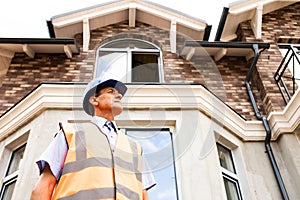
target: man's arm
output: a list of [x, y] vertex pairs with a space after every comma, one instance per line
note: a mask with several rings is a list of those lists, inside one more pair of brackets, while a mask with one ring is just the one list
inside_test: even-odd
[[56, 178], [52, 173], [48, 164], [46, 164], [44, 169], [37, 183], [32, 192], [30, 200], [42, 200], [40, 199], [46, 200], [50, 200], [52, 196], [52, 193], [56, 184]]
[[143, 190], [143, 194], [142, 192], [143, 196], [143, 200], [148, 200], [148, 194], [147, 190]]

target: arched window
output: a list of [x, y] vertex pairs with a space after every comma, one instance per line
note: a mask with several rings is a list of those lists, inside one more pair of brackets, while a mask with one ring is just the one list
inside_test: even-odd
[[151, 43], [141, 40], [137, 39], [119, 39], [107, 43], [99, 47], [97, 54], [96, 62], [95, 77], [109, 78], [113, 78], [121, 81], [126, 83], [135, 82], [143, 82], [152, 83], [163, 82], [162, 62], [161, 59], [162, 58], [160, 49], [155, 45]]

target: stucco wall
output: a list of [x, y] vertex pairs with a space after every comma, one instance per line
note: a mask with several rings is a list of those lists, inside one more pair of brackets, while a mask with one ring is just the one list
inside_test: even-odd
[[282, 156], [280, 159], [281, 163], [279, 164], [284, 165], [285, 169], [282, 172], [283, 179], [286, 185], [286, 188], [289, 195], [290, 199], [296, 199], [300, 197], [299, 185], [300, 183], [300, 142], [298, 137], [297, 139], [297, 133], [299, 136], [299, 133], [295, 132], [296, 133], [285, 134], [279, 139], [277, 148], [276, 149], [278, 154]]
[[[280, 199], [281, 197], [270, 163], [265, 152], [264, 141], [244, 141], [219, 122], [218, 123], [205, 114], [196, 109], [185, 109], [183, 110], [154, 107], [157, 109], [125, 109], [121, 115], [115, 119], [121, 128], [166, 127], [171, 128], [173, 136], [179, 199], [196, 199], [200, 196], [204, 199], [226, 199], [223, 185], [222, 174], [218, 158], [216, 146], [216, 141], [231, 149], [237, 172], [242, 193], [245, 199]], [[0, 142], [0, 149], [1, 161], [7, 163], [9, 158], [8, 150], [17, 147], [17, 145], [27, 140], [27, 147], [25, 151], [24, 157], [15, 191], [17, 191], [13, 199], [28, 199], [32, 189], [38, 179], [39, 172], [35, 162], [44, 150], [49, 144], [58, 128], [58, 122], [64, 122], [78, 120], [85, 120], [89, 119], [86, 114], [79, 110], [66, 110], [57, 109], [53, 110], [45, 110], [37, 116], [30, 120], [18, 125], [17, 129], [12, 134]], [[298, 142], [293, 134], [281, 136], [279, 144], [272, 143], [273, 151], [285, 182], [291, 198], [299, 196], [297, 188], [300, 167], [298, 162], [299, 148]], [[0, 165], [0, 176], [4, 176], [6, 165]]]
[[[46, 110], [27, 124], [27, 123], [18, 128], [12, 135], [5, 139], [0, 142], [0, 155], [4, 156], [3, 151], [4, 149], [15, 148], [19, 145], [14, 140], [23, 136], [21, 135], [28, 134], [28, 140], [22, 140], [27, 143], [22, 163], [20, 169], [18, 179], [15, 187], [14, 194], [13, 199], [17, 200], [22, 199], [30, 199], [30, 195], [33, 188], [38, 179], [39, 173], [38, 168], [35, 162], [52, 140], [56, 131], [58, 130], [58, 121], [66, 122], [66, 120], [72, 116], [72, 111], [56, 110]], [[1, 172], [1, 177], [4, 177], [5, 170], [7, 166], [2, 164], [0, 168]], [[9, 158], [2, 160], [6, 164], [9, 160]], [[6, 157], [11, 154], [5, 154]]]

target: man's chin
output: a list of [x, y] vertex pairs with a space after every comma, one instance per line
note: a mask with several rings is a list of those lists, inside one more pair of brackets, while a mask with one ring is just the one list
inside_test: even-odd
[[121, 108], [114, 108], [113, 111], [114, 116], [120, 115], [122, 113], [123, 109]]

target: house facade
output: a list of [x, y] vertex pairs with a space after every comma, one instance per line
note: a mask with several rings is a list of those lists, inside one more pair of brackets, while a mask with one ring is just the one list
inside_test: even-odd
[[150, 199], [298, 199], [300, 195], [298, 188], [300, 184], [300, 96], [299, 92], [300, 64], [299, 58], [300, 42], [300, 1], [239, 1], [224, 9], [214, 41], [209, 41], [211, 26], [204, 21], [158, 4], [141, 0], [121, 0], [98, 5], [53, 17], [47, 22], [50, 38], [0, 38], [0, 161], [1, 199], [29, 199], [32, 189], [40, 176], [35, 162], [51, 142], [59, 128], [59, 122], [77, 123], [89, 121], [90, 117], [82, 111], [82, 94], [87, 83], [97, 77], [118, 79], [126, 83], [128, 90], [123, 99], [124, 112], [115, 119], [121, 130], [141, 143], [150, 168], [158, 184], [149, 190]]

